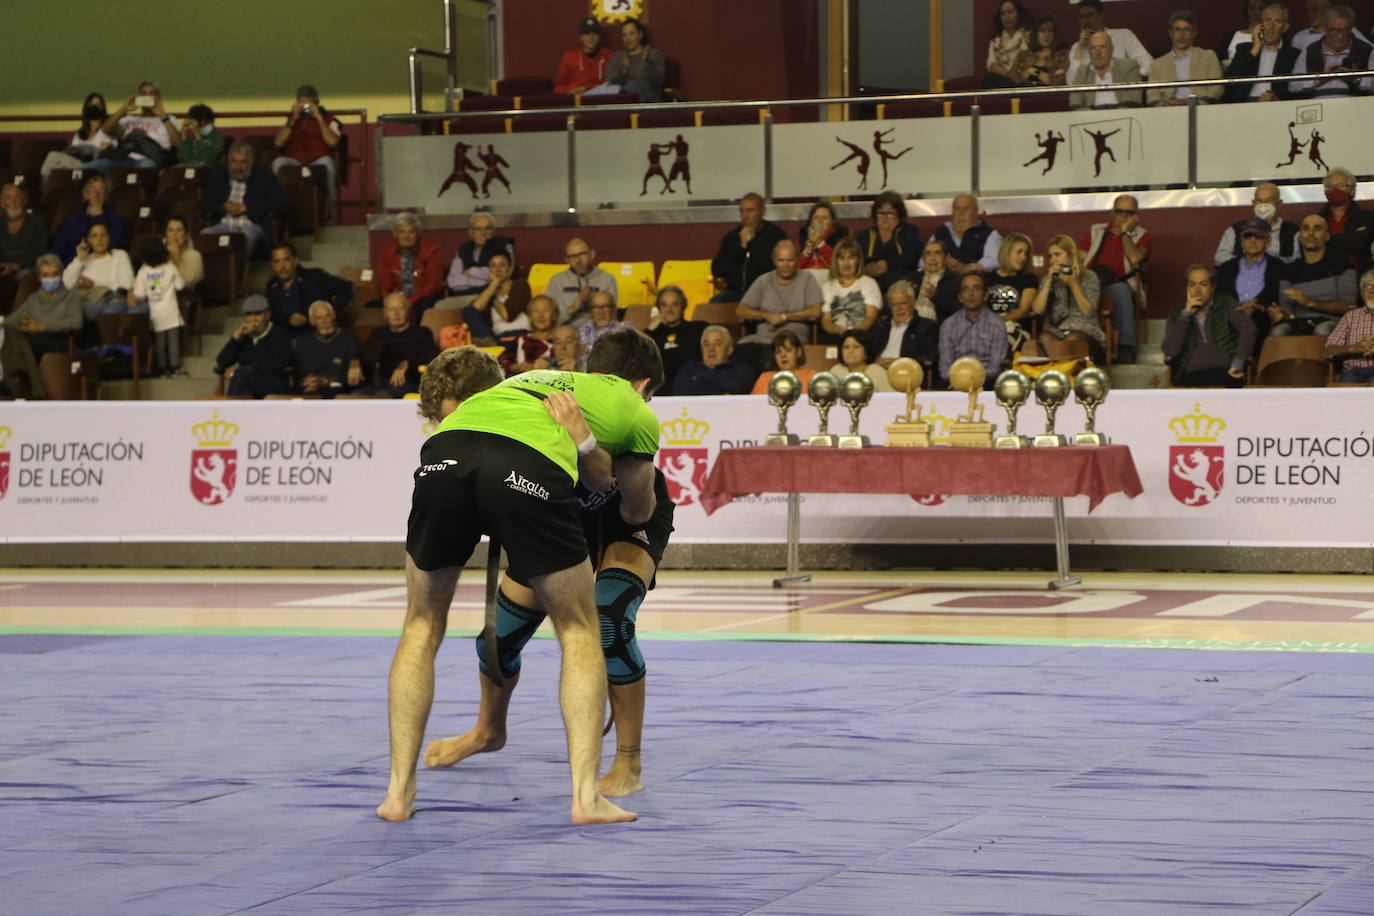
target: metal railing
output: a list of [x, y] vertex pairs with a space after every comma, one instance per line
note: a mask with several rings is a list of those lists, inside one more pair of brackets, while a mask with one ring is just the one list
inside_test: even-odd
[[445, 44], [443, 52], [415, 47], [410, 48], [408, 53], [409, 83], [411, 106], [411, 114], [418, 114], [422, 112], [422, 77], [420, 65], [420, 57], [430, 57], [445, 60], [447, 73], [446, 100], [450, 100], [458, 85], [457, 32], [457, 14], [454, 0], [444, 0], [444, 36]]

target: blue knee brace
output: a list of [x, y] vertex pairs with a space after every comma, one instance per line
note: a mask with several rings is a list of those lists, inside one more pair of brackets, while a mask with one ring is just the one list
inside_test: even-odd
[[[513, 677], [521, 670], [521, 651], [545, 619], [544, 612], [521, 606], [507, 598], [504, 593], [498, 592], [496, 620], [498, 655], [503, 677]], [[484, 675], [491, 676], [486, 656], [484, 631], [476, 637], [475, 645], [481, 669]]]
[[635, 683], [645, 677], [646, 667], [635, 637], [635, 615], [647, 592], [644, 582], [632, 572], [616, 568], [600, 571], [597, 577], [595, 590], [602, 646], [610, 683], [620, 685]]

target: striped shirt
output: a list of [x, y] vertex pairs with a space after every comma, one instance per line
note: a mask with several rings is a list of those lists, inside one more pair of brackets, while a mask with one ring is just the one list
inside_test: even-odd
[[939, 345], [939, 369], [941, 377], [948, 378], [949, 368], [955, 360], [970, 355], [982, 363], [989, 377], [995, 377], [1000, 371], [1007, 352], [1007, 336], [1005, 324], [1002, 318], [984, 306], [971, 315], [967, 309], [963, 309], [947, 318], [940, 326]]
[[[1327, 346], [1353, 346], [1365, 337], [1374, 336], [1374, 309], [1364, 306], [1357, 306], [1343, 315], [1327, 339]], [[1374, 358], [1360, 356], [1346, 357], [1343, 363], [1343, 369], [1374, 367]]]

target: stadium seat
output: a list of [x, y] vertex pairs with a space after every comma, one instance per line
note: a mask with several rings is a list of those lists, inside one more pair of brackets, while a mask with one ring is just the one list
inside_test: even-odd
[[431, 331], [437, 345], [442, 328], [457, 324], [463, 324], [464, 320], [460, 309], [432, 308], [426, 310], [421, 319], [421, 325]]
[[183, 186], [189, 184], [199, 187], [203, 186], [211, 171], [210, 167], [200, 166], [174, 165], [163, 169], [159, 175], [156, 191], [156, 196], [160, 196], [170, 188]]
[[684, 106], [663, 106], [657, 110], [640, 112], [634, 115], [634, 123], [636, 127], [647, 129], [662, 129], [687, 128], [696, 126], [695, 112]]
[[738, 340], [742, 335], [742, 327], [737, 318], [738, 303], [727, 303], [703, 302], [692, 307], [690, 316], [691, 320], [697, 320], [712, 324], [722, 325], [731, 331], [734, 339]]
[[353, 284], [354, 296], [346, 315], [339, 315], [341, 326], [349, 326], [369, 303], [380, 300], [381, 294], [374, 278], [373, 271], [369, 268], [343, 267], [338, 271], [339, 275]]
[[104, 175], [111, 195], [118, 189], [137, 187], [143, 190], [146, 197], [150, 198], [155, 195], [159, 180], [159, 172], [153, 169], [119, 168], [109, 168]]
[[632, 305], [624, 309], [624, 316], [622, 320], [629, 322], [642, 331], [646, 331], [652, 319], [652, 305]]
[[111, 346], [125, 346], [131, 349], [132, 385], [134, 399], [140, 399], [140, 379], [151, 373], [153, 353], [150, 315], [145, 312], [129, 314], [102, 314], [97, 317], [97, 325], [102, 349]]
[[457, 119], [444, 122], [444, 133], [449, 134], [474, 134], [507, 133], [511, 131], [511, 123], [512, 119], [499, 116], [480, 116], [471, 118]]
[[312, 233], [318, 233], [323, 216], [328, 193], [327, 183], [328, 175], [324, 169], [306, 165], [284, 165], [277, 173], [286, 207], [286, 216], [289, 229], [294, 233], [300, 233], [307, 230]]
[[881, 103], [877, 105], [877, 119], [884, 120], [947, 116], [949, 111], [949, 103], [938, 100], [924, 99], [916, 99], [907, 101], [888, 103]]
[[760, 109], [707, 109], [699, 112], [699, 126], [727, 126], [761, 124], [768, 110], [760, 107]]
[[42, 199], [35, 212], [47, 220], [49, 236], [54, 235], [62, 223], [68, 216], [81, 210], [84, 206], [79, 186], [74, 184], [55, 188]]
[[655, 270], [653, 262], [614, 262], [604, 261], [599, 264], [600, 268], [613, 275], [617, 281], [617, 304], [621, 309], [631, 305], [652, 304], [655, 290]]
[[254, 165], [258, 167], [270, 168], [271, 164], [280, 154], [275, 143], [275, 136], [271, 134], [256, 134], [241, 136], [240, 141], [249, 145], [254, 150]]
[[684, 317], [691, 319], [694, 305], [709, 300], [714, 294], [714, 281], [711, 275], [709, 258], [700, 260], [668, 260], [664, 262], [659, 273], [658, 288], [671, 285], [681, 288], [686, 298], [687, 306]]
[[566, 268], [566, 264], [537, 263], [529, 266], [527, 278], [532, 295], [539, 295], [545, 293], [549, 282], [552, 277]]
[[546, 76], [514, 76], [495, 81], [493, 88], [493, 95], [520, 96], [528, 94], [551, 93], [553, 88], [552, 80]]
[[816, 371], [827, 370], [839, 361], [839, 351], [837, 346], [832, 344], [805, 344], [804, 349], [806, 356], [805, 367]]
[[566, 130], [568, 116], [561, 114], [533, 114], [520, 117], [508, 119], [510, 132], [541, 132], [562, 131]]
[[539, 109], [573, 107], [578, 104], [577, 97], [569, 93], [540, 92], [517, 96], [515, 100], [519, 109]]
[[1255, 368], [1254, 385], [1274, 387], [1325, 387], [1331, 380], [1334, 369], [1323, 353], [1328, 337], [1319, 335], [1269, 337], [1265, 339]]
[[239, 234], [208, 235], [195, 234], [192, 242], [203, 257], [205, 274], [197, 290], [205, 301], [236, 304], [246, 279], [247, 259], [245, 235]]

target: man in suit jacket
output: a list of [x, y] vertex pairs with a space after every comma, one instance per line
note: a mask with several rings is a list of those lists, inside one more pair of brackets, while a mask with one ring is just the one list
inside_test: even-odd
[[246, 238], [246, 247], [250, 257], [264, 255], [272, 236], [272, 217], [283, 209], [282, 189], [275, 175], [266, 167], [254, 167], [254, 149], [246, 143], [237, 143], [229, 148], [227, 165], [222, 165], [213, 171], [208, 179], [201, 203], [208, 224], [202, 231], [202, 235], [243, 234]]
[[[1090, 37], [1088, 50], [1090, 65], [1079, 70], [1071, 84], [1077, 86], [1097, 86], [1141, 81], [1141, 73], [1135, 61], [1126, 58], [1114, 59], [1114, 49], [1110, 35], [1104, 31], [1095, 33]], [[1144, 103], [1144, 92], [1140, 90], [1118, 90], [1114, 91], [1091, 91], [1072, 93], [1070, 99], [1070, 109], [1104, 109], [1122, 107], [1141, 107]]]
[[[1214, 51], [1197, 47], [1193, 44], [1196, 34], [1196, 21], [1191, 11], [1180, 11], [1173, 14], [1170, 24], [1172, 51], [1152, 61], [1148, 76], [1149, 81], [1168, 81], [1194, 79], [1220, 79], [1222, 75], [1220, 63]], [[1179, 87], [1172, 89], [1153, 89], [1146, 91], [1149, 106], [1174, 105], [1186, 105], [1190, 97], [1195, 95], [1200, 103], [1211, 103], [1221, 98], [1224, 89], [1219, 86], [1205, 87]]]
[[869, 347], [879, 365], [886, 368], [898, 357], [908, 357], [916, 360], [929, 370], [938, 358], [939, 323], [916, 314], [916, 293], [911, 283], [903, 280], [893, 284], [887, 295], [890, 314], [881, 317], [868, 332]]
[[[1301, 52], [1289, 44], [1285, 37], [1289, 27], [1288, 9], [1280, 4], [1271, 4], [1264, 9], [1255, 41], [1239, 45], [1225, 72], [1227, 78], [1293, 74]], [[1285, 82], [1243, 84], [1228, 87], [1227, 101], [1271, 101], [1292, 98], [1291, 83]]]

